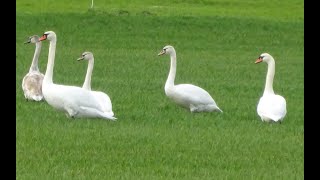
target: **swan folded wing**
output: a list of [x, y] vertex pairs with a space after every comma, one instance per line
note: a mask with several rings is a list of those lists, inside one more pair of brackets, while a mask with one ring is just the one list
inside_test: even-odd
[[181, 85], [176, 85], [174, 88], [175, 93], [178, 99], [184, 99], [184, 101], [188, 102], [191, 104], [205, 104], [203, 105], [212, 104], [216, 104], [212, 97], [210, 96], [208, 92], [201, 88], [197, 86], [190, 84], [179, 84]]
[[73, 86], [55, 85], [51, 85], [46, 87], [45, 95], [49, 98], [46, 98], [47, 102], [54, 107], [63, 111], [67, 112], [70, 117], [80, 117], [97, 118], [101, 118], [113, 120], [117, 119], [111, 115], [111, 113], [104, 112], [100, 104], [91, 92], [82, 88]]
[[274, 115], [276, 119], [275, 119], [276, 121], [280, 120], [284, 118], [286, 114], [286, 102], [284, 98], [282, 96], [276, 95], [275, 97], [275, 101], [273, 102], [275, 102], [273, 106], [274, 108]]
[[42, 99], [42, 88], [43, 74], [37, 73], [28, 73], [23, 79], [22, 84], [22, 88], [26, 97], [29, 99], [31, 99], [30, 98], [38, 101]]
[[44, 86], [44, 96], [48, 103], [55, 107], [59, 109], [65, 109], [66, 104], [69, 108], [76, 110], [75, 111], [79, 110], [79, 107], [82, 106], [89, 107], [97, 109], [101, 111], [101, 107], [100, 107], [99, 103], [90, 92], [90, 91], [74, 86], [54, 85], [50, 85], [48, 86]]
[[103, 112], [107, 112], [111, 114], [112, 114], [112, 116], [114, 115], [112, 111], [112, 105], [110, 97], [106, 94], [100, 91], [91, 91], [92, 93], [100, 104], [102, 108]]
[[274, 121], [278, 121], [282, 119], [283, 119], [286, 114], [286, 103], [285, 99], [281, 96], [277, 95], [272, 95], [274, 96], [265, 96], [261, 97], [259, 102], [257, 110], [259, 115], [262, 117], [269, 118], [273, 120]]
[[41, 90], [42, 83], [43, 79], [44, 76], [40, 74], [36, 73], [28, 73], [23, 79], [23, 87], [28, 90], [35, 89]]

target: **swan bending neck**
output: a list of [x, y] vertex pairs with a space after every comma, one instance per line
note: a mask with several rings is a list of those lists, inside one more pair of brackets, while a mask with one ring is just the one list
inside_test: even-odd
[[53, 80], [53, 72], [55, 56], [56, 44], [56, 39], [52, 39], [54, 40], [51, 40], [49, 45], [48, 62], [46, 72], [44, 78], [44, 82], [49, 83], [53, 83], [52, 78]]
[[41, 49], [41, 42], [37, 42], [35, 45], [36, 47], [32, 62], [31, 66], [29, 70], [29, 72], [35, 71], [39, 71], [38, 65], [38, 61]]
[[91, 79], [94, 63], [94, 58], [92, 58], [88, 60], [88, 66], [86, 75], [85, 80], [83, 86], [84, 89], [91, 90]]
[[268, 69], [266, 79], [265, 87], [264, 91], [264, 95], [267, 94], [274, 94], [273, 87], [273, 81], [275, 73], [275, 62], [272, 58], [267, 64], [268, 64]]
[[165, 85], [165, 90], [166, 90], [173, 87], [174, 86], [174, 82], [176, 73], [176, 55], [174, 51], [170, 56], [171, 61], [169, 74]]

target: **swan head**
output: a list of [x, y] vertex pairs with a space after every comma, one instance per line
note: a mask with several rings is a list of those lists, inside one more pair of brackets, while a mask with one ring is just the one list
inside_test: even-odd
[[168, 45], [164, 47], [163, 48], [159, 54], [158, 52], [158, 56], [162, 55], [167, 54], [171, 55], [175, 53], [175, 50], [173, 46], [169, 45]]
[[40, 42], [39, 37], [38, 35], [32, 35], [34, 36], [30, 36], [26, 42], [23, 44], [34, 43]]
[[83, 60], [88, 60], [93, 59], [93, 55], [92, 52], [84, 52], [80, 55], [82, 56], [77, 59], [78, 61]]
[[40, 38], [39, 40], [41, 41], [45, 40], [49, 40], [50, 41], [54, 39], [56, 39], [56, 36], [55, 32], [51, 31], [46, 31]]
[[270, 63], [269, 62], [270, 60], [274, 58], [269, 54], [267, 53], [263, 53], [256, 59], [255, 64], [262, 62]]

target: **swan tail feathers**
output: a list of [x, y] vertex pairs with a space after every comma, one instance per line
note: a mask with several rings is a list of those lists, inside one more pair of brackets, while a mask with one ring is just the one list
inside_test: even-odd
[[103, 115], [102, 116], [109, 120], [115, 121], [118, 119], [116, 117], [112, 116], [111, 116], [108, 114], [103, 113]]
[[217, 111], [220, 111], [222, 113], [224, 112], [218, 107], [217, 106]]

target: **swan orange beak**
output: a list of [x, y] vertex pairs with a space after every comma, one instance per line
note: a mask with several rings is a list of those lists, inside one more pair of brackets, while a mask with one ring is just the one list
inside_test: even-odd
[[163, 50], [157, 55], [159, 56], [165, 54], [165, 52], [167, 51]]
[[258, 57], [260, 58], [256, 59], [255, 64], [259, 63], [263, 61], [262, 57]]
[[40, 41], [46, 40], [47, 39], [47, 35], [46, 34], [42, 34], [44, 35], [40, 37], [39, 40]]

